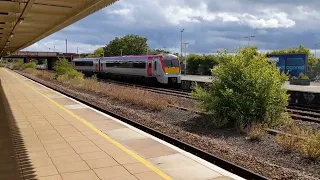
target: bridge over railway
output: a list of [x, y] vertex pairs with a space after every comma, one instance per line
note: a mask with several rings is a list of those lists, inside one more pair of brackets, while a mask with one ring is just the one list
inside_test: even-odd
[[20, 58], [24, 60], [24, 63], [26, 63], [33, 60], [41, 61], [46, 60], [47, 62], [47, 67], [50, 71], [57, 59], [63, 58], [67, 59], [70, 61], [74, 58], [79, 56], [78, 54], [74, 53], [69, 53], [51, 52], [42, 52], [24, 51], [18, 51], [14, 53], [7, 56], [2, 57], [5, 58]]

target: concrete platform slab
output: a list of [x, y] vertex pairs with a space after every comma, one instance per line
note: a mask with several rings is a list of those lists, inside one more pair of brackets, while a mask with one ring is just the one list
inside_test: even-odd
[[158, 164], [158, 168], [159, 167], [165, 172], [175, 179], [187, 180], [206, 179], [211, 179], [216, 178], [222, 176], [222, 175], [209, 169], [181, 154], [172, 154], [174, 155], [169, 155], [160, 157], [152, 158], [148, 159], [154, 164]]
[[[119, 129], [115, 129], [104, 132], [112, 138], [118, 141], [134, 140], [139, 139], [144, 139], [148, 138], [130, 129], [126, 128], [121, 128]], [[126, 136], [123, 135], [125, 134]]]
[[63, 106], [66, 107], [68, 109], [82, 109], [86, 108], [86, 107], [79, 104], [74, 104], [76, 105], [67, 105]]
[[212, 76], [208, 76], [192, 75], [181, 75], [181, 79], [182, 81], [186, 81], [201, 82], [208, 82], [208, 83], [212, 82], [211, 77]]

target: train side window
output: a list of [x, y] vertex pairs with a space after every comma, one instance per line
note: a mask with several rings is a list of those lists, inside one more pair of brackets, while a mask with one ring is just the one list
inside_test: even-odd
[[76, 67], [77, 66], [93, 66], [93, 62], [91, 61], [87, 61], [89, 62], [81, 61], [83, 62], [79, 61], [81, 62], [76, 62], [74, 63]]

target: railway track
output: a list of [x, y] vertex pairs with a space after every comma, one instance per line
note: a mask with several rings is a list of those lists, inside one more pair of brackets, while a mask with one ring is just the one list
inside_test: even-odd
[[287, 110], [290, 115], [293, 119], [296, 119], [304, 121], [320, 123], [320, 110], [315, 108], [307, 107], [296, 105], [289, 105]]
[[[320, 113], [313, 112], [307, 111], [296, 110], [291, 108], [287, 108], [289, 109], [287, 110], [289, 114], [292, 118], [292, 119], [296, 120], [300, 120], [310, 122], [320, 123]], [[169, 105], [170, 107], [186, 111], [190, 111], [195, 113], [197, 114], [204, 115], [205, 113], [186, 108], [173, 105]]]
[[161, 94], [169, 95], [186, 98], [191, 99], [196, 99], [190, 95], [190, 92], [192, 91], [187, 91], [171, 89], [163, 88], [153, 87], [136, 84], [123, 82], [116, 81], [110, 80], [104, 80], [100, 79], [97, 81], [105, 83], [116, 84], [120, 86], [129, 87], [137, 88]]
[[[287, 110], [289, 114], [293, 119], [298, 120], [320, 123], [320, 111], [319, 109], [295, 105], [289, 105]], [[169, 95], [191, 99], [195, 99], [194, 97], [190, 96], [190, 91], [182, 91], [171, 89], [159, 88], [146, 86], [135, 84], [123, 82], [115, 81], [107, 80], [109, 81], [103, 80], [99, 80], [102, 82], [116, 84], [121, 86], [138, 88], [149, 91], [162, 94]], [[181, 107], [178, 107], [171, 105], [170, 106], [181, 110], [190, 111], [194, 111], [192, 110]], [[195, 111], [194, 112], [198, 114], [203, 114], [203, 113]]]
[[[300, 139], [304, 139], [306, 138], [302, 137], [286, 133], [278, 130], [268, 128], [266, 129], [265, 129], [268, 134], [275, 136], [278, 134], [286, 135], [288, 136], [292, 136], [296, 137]], [[197, 114], [204, 115], [204, 113], [197, 111], [196, 111], [189, 109], [173, 105], [168, 105], [171, 107], [186, 111], [192, 111]]]
[[46, 84], [29, 77], [17, 71], [14, 71], [25, 77], [45, 86], [53, 90], [65, 95], [91, 107], [116, 118], [145, 132], [165, 141], [190, 153], [195, 155], [230, 172], [235, 174], [246, 179], [255, 180], [261, 179], [263, 180], [267, 178], [252, 171], [246, 168], [237, 165], [231, 162], [204, 151], [194, 146], [169, 136], [156, 130], [143, 125], [131, 119], [124, 117], [113, 112], [100, 107], [80, 98], [66, 92], [62, 91], [55, 87], [49, 86]]

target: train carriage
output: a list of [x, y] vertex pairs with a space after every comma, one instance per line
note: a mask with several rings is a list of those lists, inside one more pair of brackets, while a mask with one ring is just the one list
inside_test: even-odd
[[100, 58], [77, 58], [72, 60], [72, 64], [75, 69], [85, 74], [90, 74], [99, 73], [99, 68], [96, 68], [99, 66], [99, 62]]
[[134, 56], [105, 57], [99, 58], [84, 58], [74, 59], [72, 62], [75, 68], [76, 69], [86, 74], [91, 73], [99, 73], [105, 75], [116, 75], [134, 77], [138, 77], [146, 79], [156, 79], [158, 83], [165, 84], [181, 84], [181, 76], [180, 63], [178, 57], [169, 53], [164, 55], [156, 55]]

